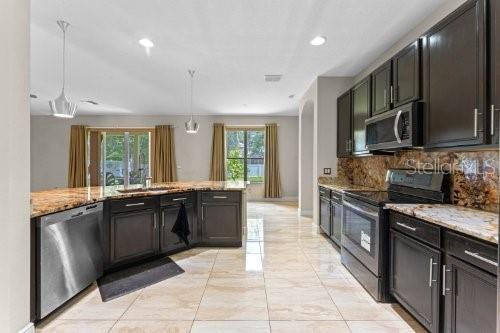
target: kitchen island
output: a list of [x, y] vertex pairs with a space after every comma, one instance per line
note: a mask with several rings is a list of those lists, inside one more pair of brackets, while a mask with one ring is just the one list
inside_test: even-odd
[[[53, 189], [31, 193], [32, 313], [32, 320], [36, 321], [46, 316], [104, 274], [154, 258], [171, 254], [197, 246], [241, 247], [246, 213], [244, 182], [223, 182], [202, 181], [198, 182], [179, 182], [154, 184], [148, 188], [115, 186]], [[171, 231], [179, 216], [185, 216], [189, 231], [181, 237]], [[182, 215], [181, 208], [186, 210]]]

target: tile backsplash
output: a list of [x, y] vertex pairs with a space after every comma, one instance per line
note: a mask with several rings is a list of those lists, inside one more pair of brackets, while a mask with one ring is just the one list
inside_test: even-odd
[[387, 169], [394, 168], [416, 169], [429, 171], [434, 170], [447, 172], [451, 173], [451, 183], [450, 196], [453, 204], [495, 212], [498, 211], [499, 204], [498, 191], [499, 169], [499, 153], [497, 150], [465, 152], [439, 152], [405, 151], [398, 152], [393, 156], [373, 156], [350, 158], [338, 158], [338, 165], [337, 180], [358, 185], [363, 185], [378, 189], [386, 189], [385, 180]]

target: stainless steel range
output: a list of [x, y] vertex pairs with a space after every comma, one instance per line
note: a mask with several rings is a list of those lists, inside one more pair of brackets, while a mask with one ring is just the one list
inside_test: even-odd
[[388, 187], [388, 191], [347, 191], [343, 198], [343, 223], [341, 245], [341, 260], [343, 264], [372, 296], [375, 300], [383, 302], [390, 301], [388, 290], [389, 227], [388, 216], [384, 209], [385, 203], [443, 203], [449, 201], [447, 178], [444, 173], [417, 173], [413, 170], [392, 169], [388, 171], [386, 180]]

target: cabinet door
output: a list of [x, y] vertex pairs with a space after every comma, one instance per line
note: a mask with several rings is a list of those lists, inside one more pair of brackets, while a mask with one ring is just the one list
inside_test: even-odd
[[391, 229], [390, 234], [390, 244], [391, 248], [390, 261], [390, 290], [392, 295], [425, 327], [431, 332], [438, 332], [439, 328], [439, 284], [440, 252], [395, 231]]
[[341, 242], [342, 228], [342, 206], [338, 204], [334, 204], [330, 207], [332, 207], [332, 228], [331, 237], [333, 241], [337, 243], [340, 247]]
[[445, 309], [444, 324], [445, 332], [449, 333], [462, 332], [469, 332], [494, 333], [496, 325], [496, 277], [464, 262], [448, 255], [446, 256], [445, 275], [445, 284], [443, 287], [443, 294], [445, 294]]
[[414, 101], [421, 99], [421, 41], [417, 40], [405, 48], [393, 57], [393, 102], [395, 107]]
[[201, 204], [202, 214], [201, 212], [202, 226], [202, 241], [209, 244], [230, 244], [236, 245], [241, 242], [241, 233], [240, 204], [232, 202], [206, 202]]
[[341, 95], [337, 100], [337, 157], [346, 157], [350, 155], [351, 147], [351, 117], [352, 113], [351, 106], [351, 90]]
[[489, 2], [490, 4], [490, 11], [491, 15], [490, 22], [491, 25], [490, 30], [491, 31], [490, 38], [491, 61], [490, 72], [490, 127], [491, 142], [495, 144], [499, 143], [500, 98], [500, 3], [494, 0]]
[[330, 202], [328, 199], [320, 197], [320, 214], [319, 225], [321, 230], [328, 236], [330, 236], [331, 232], [331, 219]]
[[110, 221], [111, 227], [111, 266], [116, 264], [156, 254], [158, 251], [159, 234], [158, 229], [158, 222], [156, 210], [150, 209], [142, 211], [113, 214]]
[[365, 121], [370, 115], [370, 98], [371, 94], [370, 85], [370, 78], [368, 77], [356, 85], [352, 90], [352, 105], [353, 103], [352, 120], [353, 125], [352, 127], [353, 135], [352, 154], [360, 154], [367, 153], [366, 144], [366, 128]]
[[481, 144], [485, 143], [484, 126], [486, 107], [486, 63], [485, 0], [477, 0], [467, 2], [430, 30], [426, 35], [424, 41], [424, 69], [426, 136], [426, 147], [444, 147]]
[[[167, 252], [184, 248], [186, 247], [185, 243], [174, 233], [171, 231], [176, 221], [180, 207], [180, 205], [173, 205], [162, 208], [161, 215], [160, 248], [162, 252]], [[188, 238], [191, 244], [196, 237], [197, 232], [196, 231], [194, 211], [194, 206], [191, 204], [186, 204], [186, 209], [190, 231], [191, 233]]]
[[373, 72], [371, 80], [372, 84], [372, 116], [382, 113], [391, 109], [391, 97], [390, 92], [392, 84], [391, 79], [392, 65], [392, 61], [388, 61]]

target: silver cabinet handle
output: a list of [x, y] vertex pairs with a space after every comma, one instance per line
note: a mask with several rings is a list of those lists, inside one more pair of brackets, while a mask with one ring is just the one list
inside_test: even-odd
[[478, 135], [478, 110], [476, 107], [474, 110], [474, 137], [477, 137]]
[[213, 198], [214, 199], [227, 199], [227, 196], [218, 196], [214, 195]]
[[408, 225], [403, 223], [397, 222], [396, 223], [396, 224], [406, 229], [413, 231], [413, 232], [417, 230], [417, 228], [408, 226]]
[[126, 204], [126, 207], [141, 206], [146, 204], [143, 202], [139, 202], [141, 203], [134, 203]]
[[387, 106], [387, 90], [385, 87], [383, 92], [384, 100], [384, 107]]
[[432, 282], [436, 282], [436, 280], [433, 280], [433, 266], [438, 264], [436, 263], [434, 263], [433, 258], [430, 258], [429, 267], [429, 287], [432, 287]]
[[154, 217], [154, 229], [157, 229], [157, 217], [155, 212]]
[[173, 201], [184, 201], [188, 199], [186, 198], [182, 197], [184, 198], [175, 198], [171, 200]]
[[393, 103], [394, 101], [394, 90], [392, 84], [390, 87], [390, 103]]
[[478, 254], [479, 253], [468, 251], [469, 250], [464, 250], [464, 253], [468, 255], [484, 262], [492, 265], [496, 267], [498, 267], [498, 263], [494, 261], [483, 257]]
[[493, 135], [494, 135], [494, 131], [495, 127], [494, 118], [495, 108], [493, 104], [491, 106], [490, 117], [491, 121], [490, 128], [490, 134]]
[[203, 222], [204, 220], [204, 208], [202, 205], [201, 210], [201, 216], [202, 214], [201, 219]]
[[450, 290], [449, 288], [446, 288], [446, 272], [450, 270], [448, 270], [446, 269], [446, 265], [443, 265], [442, 268], [442, 295], [445, 296], [446, 296], [446, 292]]
[[398, 128], [400, 119], [402, 112], [402, 110], [399, 110], [396, 115], [394, 122], [394, 128], [393, 126], [394, 132], [394, 134], [398, 143], [402, 143]]

